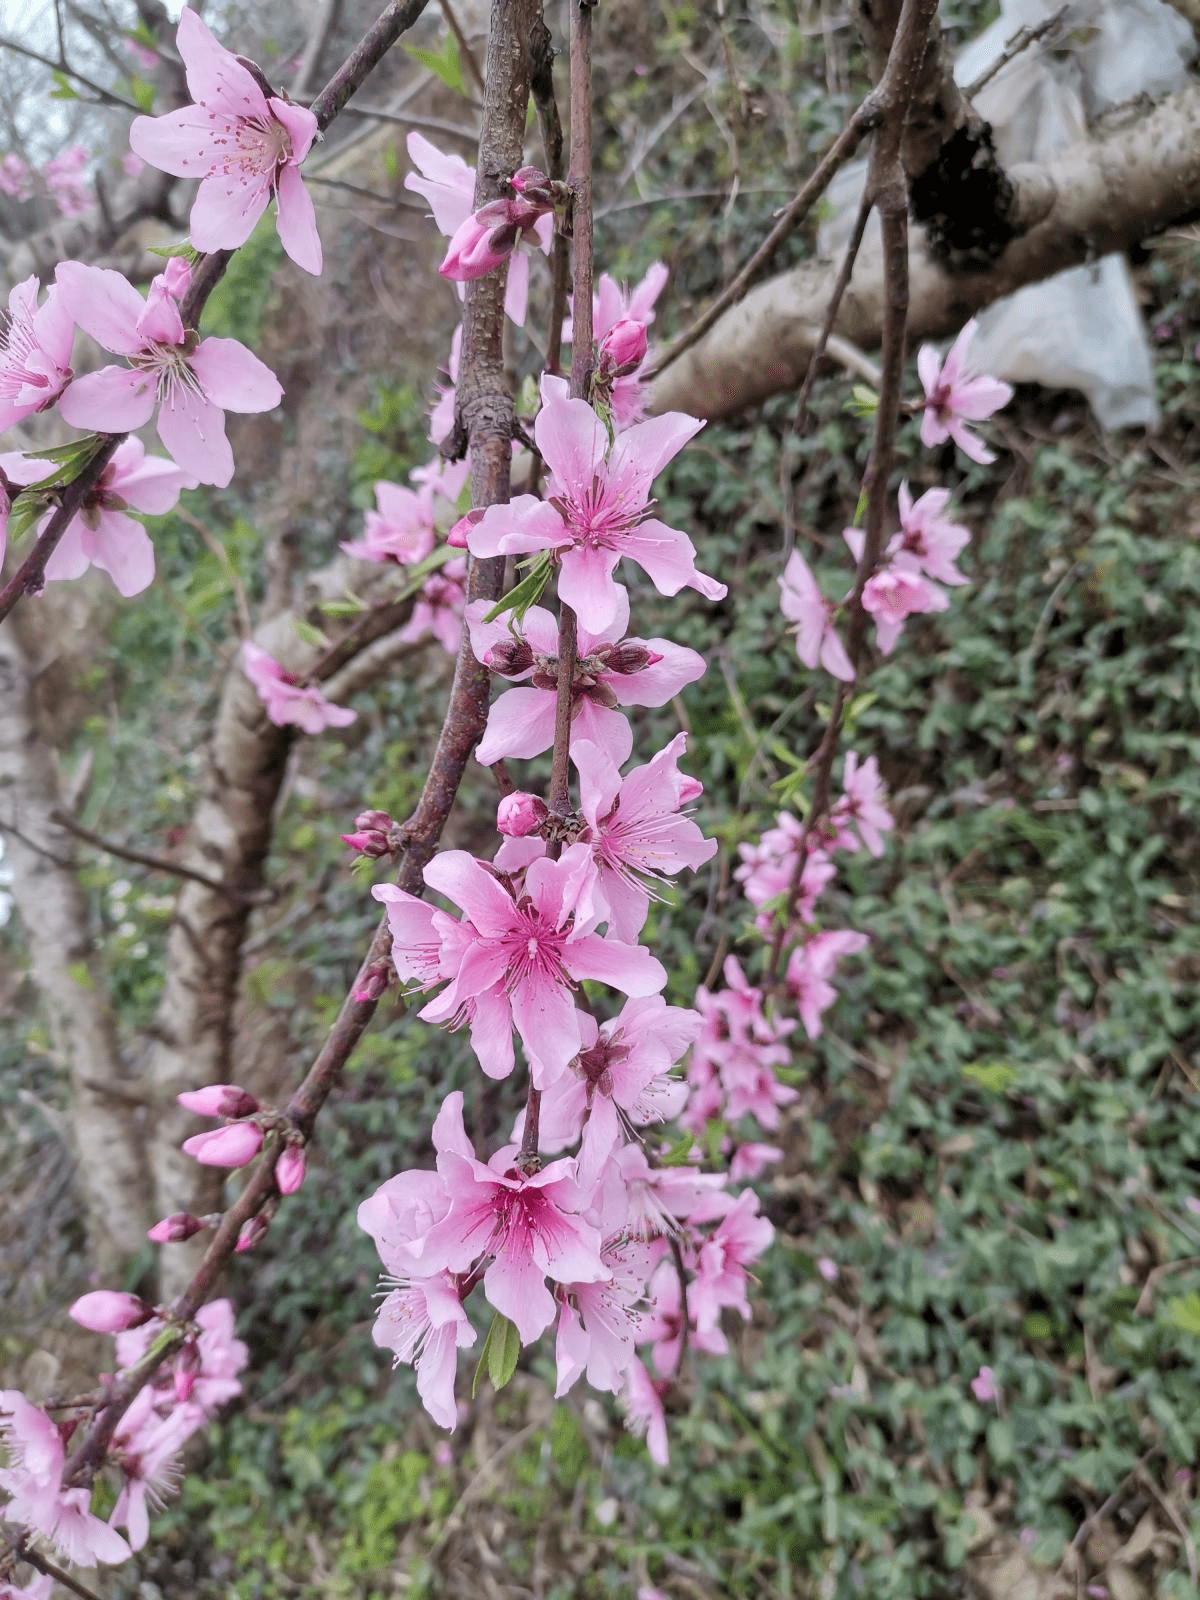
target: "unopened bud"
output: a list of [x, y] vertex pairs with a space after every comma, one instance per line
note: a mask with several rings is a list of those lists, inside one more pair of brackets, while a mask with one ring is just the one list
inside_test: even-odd
[[148, 1230], [147, 1237], [155, 1243], [179, 1242], [185, 1241], [204, 1229], [205, 1224], [187, 1212], [179, 1212], [161, 1220]]
[[182, 1146], [183, 1152], [205, 1165], [226, 1168], [238, 1168], [247, 1164], [258, 1153], [263, 1141], [263, 1130], [255, 1123], [242, 1121], [230, 1124], [223, 1128], [203, 1133], [185, 1140]]
[[551, 181], [548, 175], [535, 166], [524, 166], [512, 175], [510, 182], [513, 189], [528, 199], [549, 201]]
[[648, 346], [646, 327], [633, 319], [623, 318], [613, 325], [598, 344], [599, 364], [602, 370], [615, 377], [626, 375], [635, 371], [645, 358]]
[[660, 662], [663, 658], [661, 654], [651, 650], [647, 646], [629, 641], [624, 641], [612, 649], [607, 655], [604, 665], [605, 671], [622, 675], [634, 674]]
[[200, 1116], [237, 1118], [251, 1115], [259, 1109], [259, 1102], [239, 1085], [213, 1084], [195, 1091], [187, 1091], [177, 1095], [178, 1104]]
[[296, 1144], [288, 1144], [276, 1162], [274, 1174], [276, 1186], [282, 1196], [295, 1193], [303, 1183], [306, 1170], [306, 1158], [303, 1146]]
[[488, 651], [483, 664], [499, 675], [510, 677], [518, 676], [534, 666], [535, 658], [532, 649], [524, 639], [507, 639], [499, 642]]
[[235, 1253], [243, 1253], [254, 1247], [268, 1231], [269, 1223], [267, 1219], [259, 1214], [246, 1220], [241, 1227], [235, 1249]]
[[468, 534], [482, 520], [486, 508], [478, 507], [469, 510], [453, 524], [446, 536], [446, 543], [451, 547], [463, 549], [468, 548]]
[[357, 1003], [365, 1003], [377, 1001], [385, 992], [391, 981], [393, 970], [390, 963], [378, 962], [366, 969], [352, 994], [352, 999]]
[[528, 792], [514, 791], [501, 799], [498, 805], [496, 823], [499, 832], [509, 837], [524, 837], [536, 831], [549, 814], [546, 804], [540, 797]]
[[354, 820], [354, 826], [356, 830], [368, 830], [386, 833], [392, 825], [392, 818], [388, 812], [377, 809], [369, 809], [358, 814]]
[[377, 859], [391, 853], [387, 833], [372, 829], [363, 829], [348, 835], [340, 835], [341, 840], [362, 855]]
[[78, 1299], [69, 1307], [68, 1315], [81, 1326], [97, 1333], [116, 1333], [137, 1327], [152, 1319], [155, 1312], [136, 1295], [121, 1292], [100, 1290], [86, 1294]]

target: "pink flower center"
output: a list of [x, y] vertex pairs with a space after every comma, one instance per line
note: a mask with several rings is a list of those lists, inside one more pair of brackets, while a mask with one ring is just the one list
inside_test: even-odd
[[238, 118], [230, 131], [231, 137], [214, 136], [214, 146], [231, 146], [214, 158], [212, 173], [235, 177], [243, 181], [251, 177], [269, 177], [273, 182], [279, 168], [289, 162], [292, 156], [291, 137], [285, 125], [275, 117], [265, 118]]
[[601, 474], [595, 474], [588, 490], [579, 500], [565, 493], [552, 497], [549, 503], [555, 507], [577, 544], [589, 548], [619, 548], [622, 538], [651, 513], [653, 502], [630, 504], [628, 492], [614, 487]]
[[568, 928], [559, 929], [542, 917], [528, 896], [524, 896], [515, 904], [516, 920], [514, 927], [502, 938], [509, 955], [505, 986], [510, 990], [528, 981], [538, 984], [553, 983], [574, 987], [561, 961], [561, 952], [566, 941]]

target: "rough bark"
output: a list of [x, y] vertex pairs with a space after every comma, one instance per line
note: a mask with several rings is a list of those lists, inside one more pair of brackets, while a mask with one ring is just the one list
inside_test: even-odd
[[70, 1120], [78, 1165], [77, 1183], [85, 1205], [91, 1258], [100, 1271], [115, 1275], [145, 1243], [145, 1231], [151, 1221], [140, 1107], [120, 1052], [100, 961], [91, 936], [87, 903], [76, 872], [75, 842], [70, 833], [50, 820], [50, 813], [63, 804], [54, 750], [43, 728], [37, 693], [37, 653], [27, 619], [14, 618], [0, 632], [0, 831], [4, 831], [6, 860], [12, 869], [12, 895], [30, 944], [31, 975], [41, 995], [55, 1057], [70, 1079]]
[[[951, 335], [970, 315], [1024, 285], [1041, 281], [1068, 267], [1127, 248], [1200, 211], [1200, 85], [1191, 85], [1128, 124], [1069, 147], [1048, 165], [1015, 169], [1012, 176], [1032, 193], [1039, 188], [1049, 203], [1043, 220], [1010, 242], [997, 261], [983, 270], [951, 271], [937, 257], [923, 229], [910, 229], [910, 337]], [[714, 420], [737, 413], [776, 394], [794, 389], [802, 381], [836, 272], [836, 264], [807, 262], [754, 288], [698, 342], [660, 375], [652, 387], [652, 411], [679, 409]], [[861, 349], [877, 348], [881, 333], [884, 283], [878, 240], [862, 250], [836, 322], [836, 331]]]

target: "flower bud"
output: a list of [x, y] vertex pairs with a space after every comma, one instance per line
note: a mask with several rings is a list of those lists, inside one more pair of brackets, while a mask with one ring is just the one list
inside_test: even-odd
[[625, 640], [608, 652], [604, 665], [607, 672], [628, 675], [636, 673], [660, 662], [663, 658], [661, 654], [650, 649], [645, 645]]
[[185, 1153], [205, 1165], [227, 1168], [240, 1168], [253, 1159], [261, 1147], [263, 1139], [262, 1129], [255, 1122], [239, 1121], [225, 1127], [196, 1135], [184, 1141], [182, 1148]]
[[453, 548], [464, 549], [468, 548], [468, 534], [483, 518], [486, 508], [477, 507], [469, 510], [451, 526], [446, 536], [446, 543]]
[[358, 984], [352, 993], [352, 999], [357, 1003], [365, 1003], [377, 1001], [385, 992], [391, 981], [393, 970], [390, 963], [380, 962], [374, 964], [364, 972]]
[[306, 1170], [306, 1158], [303, 1146], [296, 1144], [288, 1144], [277, 1160], [274, 1172], [275, 1182], [281, 1196], [295, 1193], [303, 1183]]
[[518, 230], [508, 220], [507, 202], [493, 202], [464, 220], [450, 239], [446, 256], [438, 270], [442, 277], [456, 281], [468, 281], [481, 277], [505, 261], [517, 242]]
[[238, 1085], [214, 1084], [195, 1091], [186, 1091], [175, 1097], [181, 1106], [201, 1116], [238, 1118], [251, 1115], [259, 1109], [259, 1101]]
[[179, 1242], [186, 1240], [204, 1229], [205, 1224], [187, 1212], [179, 1212], [161, 1220], [148, 1230], [147, 1237], [155, 1243]]
[[545, 173], [535, 166], [525, 166], [515, 172], [510, 180], [511, 187], [528, 199], [538, 201], [549, 199], [551, 179]]
[[246, 1220], [241, 1227], [235, 1249], [235, 1253], [243, 1253], [254, 1247], [268, 1230], [269, 1224], [268, 1220], [259, 1214]]
[[356, 830], [368, 830], [386, 833], [392, 825], [392, 818], [388, 812], [377, 809], [369, 809], [358, 814], [354, 820], [354, 826]]
[[640, 366], [646, 355], [648, 344], [645, 325], [630, 318], [623, 318], [613, 325], [600, 341], [598, 349], [600, 368], [614, 376], [622, 376], [633, 372]]
[[116, 1333], [137, 1327], [152, 1319], [154, 1312], [138, 1296], [128, 1293], [100, 1290], [83, 1295], [68, 1308], [68, 1315], [83, 1327], [98, 1333]]
[[391, 853], [386, 833], [371, 829], [363, 829], [348, 835], [340, 835], [341, 840], [362, 855], [377, 859]]
[[531, 648], [524, 639], [511, 638], [499, 642], [488, 651], [484, 663], [489, 669], [501, 676], [515, 677], [529, 670], [534, 664], [535, 658]]
[[499, 832], [509, 837], [524, 837], [536, 831], [549, 814], [546, 804], [540, 797], [528, 792], [514, 791], [501, 799], [498, 805], [496, 823]]

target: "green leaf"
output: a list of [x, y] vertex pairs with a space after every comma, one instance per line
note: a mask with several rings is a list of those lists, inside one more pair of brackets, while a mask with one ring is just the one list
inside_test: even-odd
[[184, 241], [167, 247], [147, 247], [149, 253], [161, 258], [168, 259], [179, 258], [187, 260], [192, 266], [200, 260], [200, 255], [188, 241]]
[[303, 642], [319, 648], [328, 648], [329, 642], [325, 634], [318, 628], [301, 618], [293, 618], [293, 629]]
[[67, 972], [72, 981], [80, 988], [89, 992], [94, 989], [94, 983], [87, 965], [81, 962], [68, 965]]
[[852, 523], [852, 526], [856, 527], [860, 526], [863, 517], [868, 503], [868, 495], [867, 491], [864, 487], [859, 496], [856, 506]]
[[550, 573], [550, 563], [548, 555], [543, 552], [537, 557], [528, 573], [493, 607], [484, 620], [490, 622], [510, 609], [513, 613], [513, 621], [520, 622], [530, 607], [538, 602], [546, 586]]
[[1184, 1296], [1173, 1298], [1166, 1303], [1164, 1311], [1167, 1320], [1180, 1331], [1195, 1336], [1200, 1336], [1200, 1293], [1193, 1291]]
[[409, 56], [427, 68], [454, 92], [466, 95], [466, 87], [464, 74], [457, 43], [453, 34], [448, 32], [440, 51], [433, 51], [407, 45], [403, 47]]
[[131, 97], [140, 110], [147, 113], [151, 111], [154, 103], [156, 91], [154, 85], [138, 77], [131, 77], [130, 82], [130, 89]]
[[10, 511], [7, 526], [8, 539], [14, 544], [19, 541], [33, 524], [38, 521], [51, 504], [51, 498], [46, 495], [36, 495], [26, 491], [15, 500]]
[[982, 1061], [964, 1065], [962, 1069], [963, 1078], [978, 1085], [988, 1093], [999, 1094], [1005, 1093], [1018, 1081], [1020, 1074], [1017, 1069], [1002, 1061]]
[[481, 1350], [473, 1380], [471, 1394], [474, 1400], [485, 1369], [495, 1389], [502, 1389], [510, 1380], [515, 1369], [520, 1350], [520, 1340], [515, 1326], [500, 1313], [496, 1311]]
[[879, 398], [877, 392], [863, 384], [855, 384], [852, 389], [850, 398], [845, 404], [844, 409], [853, 415], [864, 418], [873, 416], [878, 408]]
[[75, 100], [80, 97], [65, 74], [59, 70], [53, 70], [52, 77], [56, 87], [50, 91], [49, 97], [58, 100]]
[[66, 486], [76, 479], [102, 446], [103, 442], [99, 435], [91, 434], [65, 445], [40, 451], [26, 453], [25, 458], [33, 460], [48, 460], [57, 464], [56, 470], [29, 487], [29, 491], [43, 491]]
[[334, 600], [322, 603], [319, 608], [323, 615], [336, 618], [356, 616], [366, 609], [366, 603], [357, 597], [351, 595], [343, 600]]
[[387, 177], [393, 180], [397, 179], [399, 175], [399, 161], [395, 146], [389, 143], [383, 149], [381, 158], [384, 171]]

